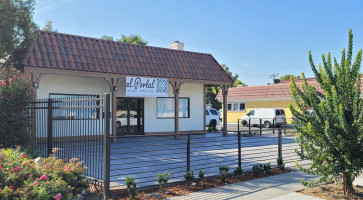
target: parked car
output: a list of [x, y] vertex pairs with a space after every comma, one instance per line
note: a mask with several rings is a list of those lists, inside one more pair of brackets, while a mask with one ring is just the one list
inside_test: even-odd
[[220, 120], [222, 123], [223, 117], [223, 109], [219, 109], [218, 112], [220, 116]]
[[269, 128], [274, 124], [276, 126], [280, 126], [285, 124], [286, 117], [285, 114], [284, 110], [280, 108], [263, 108], [261, 109], [256, 109], [252, 110], [246, 115], [241, 118], [241, 123], [244, 127], [245, 126], [249, 125], [250, 122], [252, 126], [258, 125], [262, 125]]
[[220, 116], [217, 110], [216, 109], [208, 108], [206, 110], [206, 126], [215, 126], [220, 124]]

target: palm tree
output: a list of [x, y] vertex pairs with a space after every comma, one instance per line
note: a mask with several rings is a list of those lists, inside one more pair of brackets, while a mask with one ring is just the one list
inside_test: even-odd
[[144, 40], [140, 35], [136, 34], [130, 34], [129, 36], [121, 34], [121, 39], [117, 40], [118, 41], [126, 43], [134, 44], [147, 45], [148, 43], [148, 41]]

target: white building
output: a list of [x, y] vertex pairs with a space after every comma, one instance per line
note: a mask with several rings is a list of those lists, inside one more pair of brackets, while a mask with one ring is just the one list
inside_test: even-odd
[[213, 57], [209, 54], [186, 51], [182, 49], [181, 45], [169, 45], [176, 49], [154, 47], [132, 44], [53, 32], [40, 31], [35, 42], [20, 55], [22, 68], [25, 74], [31, 74], [35, 93], [37, 98], [44, 98], [98, 96], [109, 92], [112, 96], [112, 111], [113, 135], [138, 133], [139, 134], [161, 134], [196, 133], [205, 132], [205, 87], [218, 85], [222, 87], [225, 99], [232, 80]]

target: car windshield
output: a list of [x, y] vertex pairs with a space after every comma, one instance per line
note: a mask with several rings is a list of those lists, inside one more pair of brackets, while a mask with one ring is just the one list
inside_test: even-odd
[[210, 111], [212, 115], [219, 115], [217, 111], [218, 110], [208, 110]]
[[246, 115], [254, 115], [254, 110], [252, 110]]

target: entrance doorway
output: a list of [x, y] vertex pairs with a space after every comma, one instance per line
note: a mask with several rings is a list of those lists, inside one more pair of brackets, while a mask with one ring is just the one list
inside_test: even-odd
[[118, 136], [123, 135], [143, 135], [144, 133], [144, 99], [142, 98], [132, 98], [120, 97], [122, 98], [117, 98], [116, 107], [116, 113], [117, 117], [116, 120], [117, 134]]

